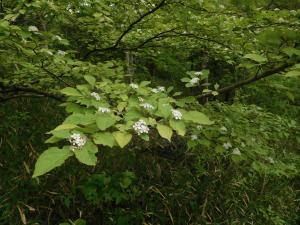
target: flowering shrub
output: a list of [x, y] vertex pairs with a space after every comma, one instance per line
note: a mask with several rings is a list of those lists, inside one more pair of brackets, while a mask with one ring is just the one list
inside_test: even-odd
[[[101, 146], [116, 147], [124, 148], [132, 141], [134, 136], [136, 136], [144, 141], [149, 141], [152, 133], [156, 131], [161, 137], [171, 142], [173, 135], [185, 136], [187, 128], [198, 124], [209, 125], [213, 123], [206, 115], [198, 111], [189, 111], [181, 106], [183, 105], [180, 99], [175, 99], [175, 93], [172, 97], [172, 88], [164, 89], [166, 88], [161, 86], [154, 88], [149, 87], [150, 82], [144, 81], [139, 84], [132, 83], [128, 85], [120, 80], [114, 81], [106, 78], [99, 82], [92, 76], [85, 76], [86, 84], [77, 85], [76, 88], [68, 87], [60, 91], [68, 97], [67, 102], [63, 104], [70, 115], [66, 118], [64, 122], [53, 130], [48, 133], [52, 135], [45, 143], [51, 143], [64, 142], [63, 148], [51, 147], [41, 155], [37, 161], [33, 177], [40, 176], [61, 165], [69, 157], [74, 156], [82, 163], [89, 165], [96, 165], [97, 161], [96, 153]], [[69, 139], [69, 143], [65, 141]]]

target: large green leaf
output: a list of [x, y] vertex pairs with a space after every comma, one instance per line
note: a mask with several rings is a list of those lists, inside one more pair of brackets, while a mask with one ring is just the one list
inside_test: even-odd
[[107, 146], [112, 147], [117, 145], [117, 143], [113, 135], [111, 134], [113, 133], [107, 132], [99, 132], [101, 133], [97, 133], [93, 135], [93, 139], [96, 144], [101, 144]]
[[65, 123], [66, 124], [62, 124], [55, 128], [53, 131], [70, 130], [78, 127], [76, 126], [78, 125], [73, 124], [69, 124]]
[[256, 54], [247, 54], [243, 57], [249, 59], [250, 59], [256, 62], [261, 63], [266, 62], [267, 60], [267, 58], [263, 56]]
[[286, 77], [296, 77], [300, 76], [300, 70], [292, 70], [294, 71], [290, 71], [285, 74]]
[[158, 124], [157, 127], [158, 132], [160, 135], [162, 137], [170, 141], [171, 142], [172, 135], [173, 133], [172, 129], [168, 126], [162, 124]]
[[87, 125], [95, 123], [95, 115], [90, 113], [83, 114], [77, 113], [73, 113], [73, 114], [66, 118], [67, 119], [63, 122], [66, 123], [79, 124], [83, 125]]
[[132, 108], [126, 112], [125, 117], [124, 117], [126, 121], [136, 120], [142, 117], [142, 115], [137, 109], [133, 108]]
[[118, 132], [114, 132], [113, 135], [115, 138], [115, 139], [121, 148], [123, 148], [129, 143], [132, 138], [132, 134], [131, 134], [127, 132], [117, 131]]
[[158, 107], [156, 114], [156, 115], [164, 118], [168, 118], [171, 114], [171, 112], [172, 106], [168, 103], [163, 102], [159, 102]]
[[96, 165], [97, 159], [97, 158], [95, 155], [95, 154], [98, 150], [97, 146], [90, 142], [87, 142], [82, 149], [76, 149], [74, 152], [77, 159], [81, 162], [87, 165], [93, 166]]
[[92, 86], [94, 86], [96, 81], [96, 80], [93, 76], [87, 75], [83, 77], [85, 78], [84, 79]]
[[196, 111], [188, 111], [183, 114], [183, 118], [188, 121], [189, 121], [199, 124], [206, 125], [210, 125], [214, 123], [204, 114], [200, 112]]
[[169, 123], [172, 129], [173, 128], [179, 135], [184, 136], [186, 132], [186, 130], [185, 123], [183, 121], [177, 120], [173, 120], [173, 119], [169, 121]]
[[116, 120], [109, 114], [103, 113], [96, 115], [96, 123], [99, 129], [101, 130], [105, 130], [115, 124]]
[[42, 153], [39, 157], [35, 165], [35, 169], [33, 174], [33, 178], [36, 177], [40, 176], [48, 172], [57, 167], [62, 165], [65, 161], [67, 159], [74, 154], [72, 152], [70, 149], [66, 148], [61, 149], [54, 147], [52, 147]]
[[69, 87], [67, 87], [63, 89], [62, 88], [61, 93], [62, 93], [68, 96], [82, 96], [82, 95], [77, 89]]

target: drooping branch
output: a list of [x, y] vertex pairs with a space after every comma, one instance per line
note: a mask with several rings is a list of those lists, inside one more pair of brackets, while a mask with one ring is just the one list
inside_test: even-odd
[[[219, 89], [218, 92], [220, 94], [228, 92], [238, 88], [255, 82], [262, 79], [273, 75], [278, 73], [282, 72], [288, 68], [294, 65], [295, 64], [287, 63], [280, 66], [279, 67], [269, 70], [268, 70], [259, 75], [256, 75], [247, 79], [240, 81], [226, 87]], [[204, 94], [202, 94], [196, 97], [199, 100], [205, 98], [214, 96], [212, 92], [208, 92]]]
[[24, 97], [48, 97], [56, 100], [62, 102], [63, 100], [63, 98], [61, 96], [43, 91], [36, 89], [28, 87], [23, 87], [15, 86], [11, 87], [3, 88], [3, 86], [0, 86], [1, 87], [0, 92], [2, 94], [8, 95], [6, 96], [0, 96], [0, 102], [2, 102], [17, 98]]
[[92, 54], [97, 52], [101, 52], [114, 49], [117, 48], [120, 43], [125, 36], [132, 30], [134, 26], [141, 22], [144, 18], [154, 13], [165, 5], [166, 1], [167, 0], [161, 0], [159, 4], [158, 4], [153, 8], [140, 16], [140, 17], [130, 24], [127, 28], [119, 37], [113, 45], [113, 46], [105, 48], [99, 49], [94, 49], [88, 52], [84, 57], [84, 59], [86, 59]]
[[169, 37], [165, 35], [168, 33], [171, 33], [177, 29], [179, 28], [173, 28], [165, 31], [163, 31], [145, 40], [136, 46], [137, 47], [130, 48], [130, 50], [135, 50], [139, 49], [143, 47], [148, 43], [149, 43], [154, 40], [157, 39], [159, 39], [165, 37]]

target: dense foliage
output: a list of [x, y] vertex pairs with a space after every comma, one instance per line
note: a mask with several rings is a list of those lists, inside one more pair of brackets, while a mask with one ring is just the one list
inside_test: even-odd
[[0, 5], [0, 157], [0, 224], [58, 224], [62, 225], [107, 224], [111, 225], [142, 224], [188, 224], [192, 225], [209, 224], [238, 224], [295, 225], [299, 223], [300, 127], [300, 1], [269, 0], [84, 0], [1, 0]]

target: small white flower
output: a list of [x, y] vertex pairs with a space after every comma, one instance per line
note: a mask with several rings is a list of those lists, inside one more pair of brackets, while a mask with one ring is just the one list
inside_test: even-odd
[[134, 89], [138, 89], [139, 87], [137, 84], [133, 83], [132, 84], [131, 82], [130, 87]]
[[99, 112], [104, 113], [109, 113], [111, 110], [108, 108], [103, 107], [99, 107], [98, 110]]
[[98, 93], [94, 92], [92, 92], [91, 95], [93, 97], [98, 101], [101, 99], [100, 95]]
[[197, 140], [198, 138], [198, 136], [196, 135], [191, 135], [191, 140]]
[[279, 17], [278, 22], [283, 23], [281, 22], [285, 22], [286, 21], [282, 18], [280, 18]]
[[182, 118], [182, 114], [179, 110], [173, 109], [171, 110], [173, 117], [177, 120], [181, 120]]
[[274, 11], [280, 11], [280, 9], [279, 8], [275, 8]]
[[144, 120], [140, 119], [140, 120], [136, 122], [133, 126], [133, 128], [138, 135], [145, 134], [143, 133], [147, 134], [149, 132], [149, 128]]
[[54, 54], [49, 50], [44, 51], [49, 55], [52, 56]]
[[155, 93], [159, 93], [160, 92], [157, 88], [153, 88], [152, 87], [151, 92]]
[[72, 146], [72, 150], [76, 149], [81, 148], [85, 145], [86, 141], [86, 137], [81, 136], [79, 133], [75, 133], [71, 135], [69, 139], [69, 143], [70, 142]]
[[140, 104], [140, 106], [147, 110], [153, 110], [154, 108], [154, 106], [148, 103], [142, 103], [144, 104]]
[[297, 11], [293, 10], [290, 10], [290, 13], [294, 15], [297, 14]]
[[269, 163], [274, 164], [275, 162], [273, 158], [271, 157], [267, 157], [266, 159]]
[[203, 128], [203, 126], [201, 125], [197, 125], [197, 129], [200, 130], [204, 129]]
[[28, 29], [29, 32], [38, 32], [39, 31], [37, 27], [35, 26], [29, 26]]
[[241, 147], [245, 148], [244, 147], [246, 146], [244, 142], [242, 142], [241, 145]]
[[162, 86], [158, 86], [157, 89], [158, 91], [163, 92], [165, 91], [165, 87]]
[[233, 155], [241, 155], [241, 153], [239, 149], [238, 148], [234, 148], [232, 152]]
[[65, 56], [67, 53], [65, 51], [59, 50], [57, 52], [58, 55]]
[[138, 97], [139, 102], [144, 102], [144, 99], [142, 97]]
[[232, 147], [232, 144], [229, 142], [225, 143], [224, 142], [223, 147], [226, 149], [228, 149]]
[[193, 73], [197, 76], [203, 75], [204, 74], [200, 71], [198, 71]]
[[228, 130], [227, 129], [225, 126], [222, 126], [220, 129], [220, 133], [224, 134], [227, 133]]
[[56, 35], [55, 36], [54, 35], [52, 39], [55, 40], [62, 41], [63, 40], [60, 36]]
[[195, 77], [190, 80], [190, 84], [194, 85], [198, 83], [200, 80], [198, 77]]

